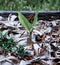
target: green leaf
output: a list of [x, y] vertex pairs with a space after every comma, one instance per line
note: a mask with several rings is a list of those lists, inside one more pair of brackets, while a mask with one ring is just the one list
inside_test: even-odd
[[34, 26], [36, 25], [38, 18], [38, 9], [35, 14], [33, 23], [32, 24], [30, 32], [31, 31], [32, 31]]
[[0, 39], [2, 36], [2, 32], [0, 30]]
[[31, 23], [26, 19], [28, 18], [25, 18], [19, 11], [18, 14], [19, 22], [23, 25], [21, 26], [25, 27], [29, 32], [31, 28]]
[[32, 24], [32, 26], [35, 26], [37, 22], [38, 18], [38, 11], [36, 11], [34, 18], [34, 20]]

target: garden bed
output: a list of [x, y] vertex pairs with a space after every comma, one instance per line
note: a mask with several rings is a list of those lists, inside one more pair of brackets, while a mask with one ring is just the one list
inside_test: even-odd
[[[0, 40], [0, 43], [2, 43], [0, 47], [3, 47], [0, 50], [0, 57], [1, 57], [0, 61], [1, 65], [6, 65], [4, 64], [9, 65], [7, 64], [14, 65], [56, 65], [60, 64], [59, 61], [60, 63], [60, 12], [58, 11], [43, 12], [39, 12], [38, 16], [38, 20], [35, 27], [33, 28], [32, 37], [31, 36], [32, 41], [31, 41], [28, 39], [27, 39], [29, 35], [28, 31], [20, 24], [17, 16], [18, 15], [16, 11], [2, 11], [1, 10], [0, 15], [1, 16], [3, 17], [0, 17], [0, 28], [1, 33], [0, 35], [2, 35], [0, 39], [3, 41], [1, 42]], [[33, 10], [32, 12], [22, 11], [23, 15], [30, 21], [30, 23], [32, 23], [31, 20], [32, 22], [33, 18], [35, 12]], [[5, 46], [5, 41], [6, 43], [8, 40], [9, 44], [8, 45], [7, 42]], [[5, 38], [5, 33], [7, 33], [7, 35]], [[10, 43], [14, 44], [9, 46]], [[27, 54], [25, 53], [28, 52]], [[14, 17], [16, 18], [13, 18]], [[12, 38], [14, 39], [11, 39]], [[24, 55], [25, 54], [27, 55]]]
[[[60, 11], [40, 11], [38, 15], [38, 19], [41, 20], [53, 20], [60, 19]], [[17, 11], [0, 11], [0, 16], [6, 17], [5, 18], [9, 16], [10, 13], [15, 15], [19, 15], [17, 13]], [[33, 11], [21, 11], [24, 16], [28, 18], [29, 18], [30, 15], [34, 15], [35, 12]], [[18, 20], [18, 19], [19, 18], [15, 19]]]

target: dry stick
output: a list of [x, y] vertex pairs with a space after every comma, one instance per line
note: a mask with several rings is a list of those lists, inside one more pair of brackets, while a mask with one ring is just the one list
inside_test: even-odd
[[28, 15], [28, 20], [31, 21], [29, 20], [33, 20], [33, 16], [32, 13], [29, 17]]
[[22, 36], [25, 32], [25, 31], [20, 35], [21, 38]]

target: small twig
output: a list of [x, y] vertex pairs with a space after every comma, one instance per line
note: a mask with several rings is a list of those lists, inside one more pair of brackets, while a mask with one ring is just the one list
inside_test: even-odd
[[25, 31], [20, 35], [20, 39], [22, 36], [25, 32]]

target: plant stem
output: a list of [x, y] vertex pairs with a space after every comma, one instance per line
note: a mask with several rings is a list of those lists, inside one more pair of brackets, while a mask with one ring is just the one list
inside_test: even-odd
[[31, 31], [29, 36], [30, 38], [31, 40], [32, 33]]

